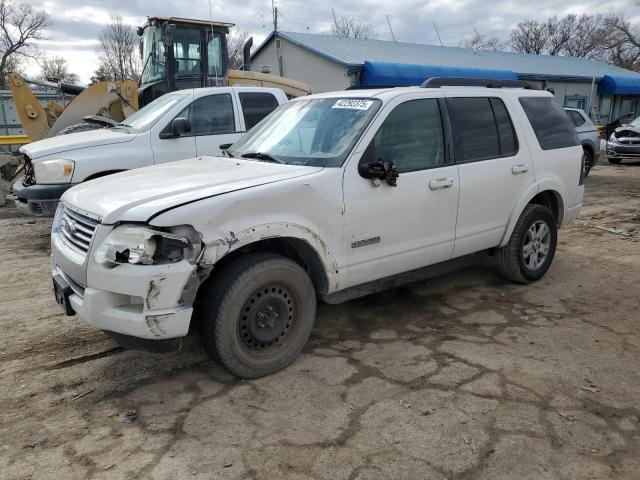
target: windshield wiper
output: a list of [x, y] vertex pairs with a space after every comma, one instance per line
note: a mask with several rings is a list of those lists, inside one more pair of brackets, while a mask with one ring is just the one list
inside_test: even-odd
[[267, 153], [261, 152], [248, 152], [241, 155], [242, 158], [251, 158], [265, 161], [274, 163], [283, 164], [283, 161]]

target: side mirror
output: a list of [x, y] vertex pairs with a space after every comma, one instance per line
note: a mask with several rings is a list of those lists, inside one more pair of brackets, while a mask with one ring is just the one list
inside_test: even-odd
[[233, 144], [231, 143], [224, 143], [226, 144], [221, 144], [219, 145], [219, 149], [222, 151], [229, 149]]
[[169, 131], [166, 131], [167, 129], [160, 134], [160, 138], [165, 139], [171, 138], [175, 138], [179, 137], [185, 133], [191, 132], [191, 125], [189, 119], [184, 117], [178, 117], [172, 120]]
[[358, 172], [363, 178], [372, 180], [375, 186], [379, 186], [381, 181], [386, 180], [387, 183], [392, 186], [397, 186], [397, 179], [399, 175], [397, 170], [391, 161], [383, 161], [381, 158], [376, 160], [375, 147], [372, 141], [363, 154], [358, 165]]

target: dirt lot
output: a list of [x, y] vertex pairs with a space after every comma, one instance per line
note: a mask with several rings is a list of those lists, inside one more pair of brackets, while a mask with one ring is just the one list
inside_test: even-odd
[[[12, 208], [0, 208], [0, 318], [3, 340], [0, 350], [0, 478], [77, 479], [93, 478], [418, 479], [605, 479], [640, 478], [640, 166], [601, 166], [588, 177], [584, 213], [576, 223], [561, 232], [556, 260], [546, 278], [532, 286], [516, 286], [503, 281], [490, 269], [473, 269], [337, 306], [322, 305], [312, 338], [302, 357], [284, 372], [256, 381], [237, 381], [204, 355], [196, 338], [189, 338], [181, 352], [161, 356], [124, 350], [77, 318], [62, 316], [53, 300], [48, 263], [49, 221], [21, 216]], [[126, 424], [126, 410], [136, 410], [135, 419]]]

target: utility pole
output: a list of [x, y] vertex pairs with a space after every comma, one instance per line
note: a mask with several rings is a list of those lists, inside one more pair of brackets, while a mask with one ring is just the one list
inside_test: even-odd
[[438, 38], [439, 42], [441, 46], [444, 46], [439, 34], [435, 21], [431, 22], [433, 23], [434, 29]]
[[278, 8], [275, 2], [275, 0], [271, 0], [272, 6], [273, 23], [274, 33], [274, 43], [278, 66], [278, 71], [280, 76], [284, 76], [283, 69], [283, 65], [281, 53], [280, 43], [280, 39], [278, 35]]
[[388, 24], [391, 35], [394, 42], [396, 42], [396, 39], [391, 26], [390, 20], [388, 15], [386, 15], [386, 17]]
[[338, 25], [337, 20], [333, 6], [331, 9], [334, 21], [334, 22], [336, 29], [336, 35], [338, 32]]

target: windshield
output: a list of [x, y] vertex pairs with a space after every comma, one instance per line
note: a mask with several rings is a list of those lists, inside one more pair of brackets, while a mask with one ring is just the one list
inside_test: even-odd
[[634, 120], [630, 122], [630, 125], [634, 127], [640, 127], [640, 116], [639, 116], [634, 119]]
[[168, 111], [184, 99], [191, 96], [187, 93], [172, 93], [161, 96], [130, 116], [123, 122], [118, 125], [129, 127], [137, 130], [144, 131], [150, 128]]
[[257, 125], [229, 149], [230, 154], [236, 157], [247, 156], [257, 153], [269, 155], [283, 164], [329, 167], [341, 167], [354, 144], [380, 107], [380, 100], [361, 98], [317, 98], [319, 99], [298, 100], [282, 105]]
[[165, 46], [162, 39], [162, 32], [160, 27], [156, 26], [150, 26], [145, 29], [143, 39], [143, 68], [140, 83], [145, 84], [157, 81], [165, 78], [166, 74]]

